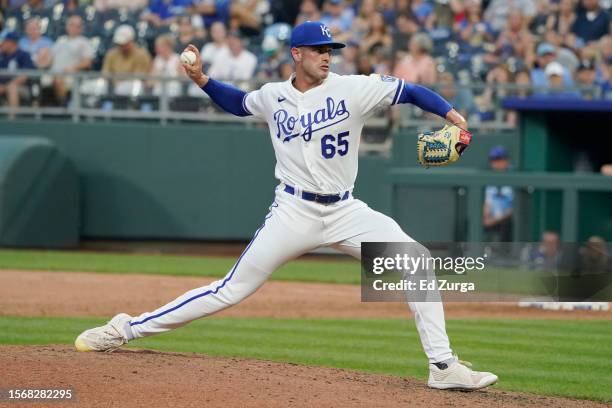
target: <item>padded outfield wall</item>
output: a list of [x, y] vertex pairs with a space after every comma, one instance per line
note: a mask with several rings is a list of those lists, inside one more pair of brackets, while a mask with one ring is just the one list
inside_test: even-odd
[[[19, 120], [11, 122], [0, 120], [0, 135], [21, 135], [46, 137], [55, 143], [75, 164], [80, 175], [81, 193], [81, 236], [85, 238], [106, 239], [231, 239], [248, 240], [262, 221], [274, 197], [274, 156], [267, 129], [259, 126], [247, 127], [240, 125], [172, 124], [164, 126], [154, 123], [128, 122], [110, 122], [74, 123], [68, 120]], [[354, 194], [376, 209], [395, 217], [415, 239], [447, 241], [456, 236], [453, 225], [457, 220], [455, 194], [449, 189], [433, 189], [426, 193], [418, 189], [406, 189], [398, 199], [399, 203], [391, 204], [390, 186], [384, 180], [389, 164], [416, 166], [416, 134], [394, 134], [394, 147], [391, 157], [369, 156], [360, 158], [360, 170]], [[475, 136], [477, 141], [466, 153], [459, 166], [485, 168], [487, 164], [487, 150], [495, 144], [502, 143], [509, 147], [517, 159], [519, 148], [517, 134], [507, 133], [503, 135]], [[430, 219], [413, 216], [430, 207], [432, 200], [441, 204], [433, 229]], [[395, 208], [396, 214], [390, 214], [391, 208]]]

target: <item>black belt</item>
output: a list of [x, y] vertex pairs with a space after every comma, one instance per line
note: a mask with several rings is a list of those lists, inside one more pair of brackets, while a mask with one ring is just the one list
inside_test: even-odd
[[[348, 191], [341, 195], [339, 194], [332, 194], [328, 195], [302, 191], [301, 194], [301, 198], [305, 200], [310, 201], [316, 202], [322, 204], [330, 204], [345, 200], [349, 198], [350, 192]], [[292, 195], [296, 195], [296, 190], [294, 187], [285, 184], [284, 191]]]

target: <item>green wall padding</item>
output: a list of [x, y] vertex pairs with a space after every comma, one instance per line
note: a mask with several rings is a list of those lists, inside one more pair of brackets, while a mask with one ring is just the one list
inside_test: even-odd
[[79, 207], [79, 180], [75, 169], [68, 159], [48, 139], [33, 137], [5, 137], [0, 137], [0, 245], [15, 247], [45, 247], [52, 248], [77, 246], [79, 239], [80, 212]]

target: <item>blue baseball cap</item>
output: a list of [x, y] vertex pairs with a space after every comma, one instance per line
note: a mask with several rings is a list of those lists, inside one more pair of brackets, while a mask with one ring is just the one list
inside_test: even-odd
[[295, 27], [292, 32], [291, 37], [291, 47], [328, 45], [334, 49], [344, 48], [345, 44], [333, 41], [331, 33], [328, 27], [319, 22], [307, 21]]
[[1, 39], [1, 41], [11, 41], [18, 42], [20, 38], [19, 34], [13, 31], [12, 31], [5, 33], [5, 34]]
[[503, 146], [501, 144], [490, 149], [489, 154], [489, 159], [492, 160], [496, 160], [506, 158], [508, 158], [508, 150]]
[[546, 42], [542, 42], [544, 43], [539, 44], [536, 51], [537, 56], [542, 56], [548, 54], [554, 54], [556, 51], [555, 47], [551, 44]]

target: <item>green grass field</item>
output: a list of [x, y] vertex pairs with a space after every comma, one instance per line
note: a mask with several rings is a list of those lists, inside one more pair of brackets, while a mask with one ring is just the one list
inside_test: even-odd
[[[0, 268], [13, 269], [60, 271], [85, 271], [103, 273], [138, 274], [185, 276], [224, 277], [237, 260], [229, 257], [202, 257], [159, 254], [135, 254], [53, 251], [7, 250], [0, 250]], [[359, 262], [348, 259], [333, 261], [327, 260], [299, 260], [288, 263], [273, 274], [270, 280], [285, 281], [354, 284], [361, 284], [360, 266]], [[479, 290], [488, 292], [519, 293], [536, 295], [545, 293], [533, 271], [517, 269], [487, 267], [483, 272], [472, 271], [467, 275], [444, 275], [447, 280], [460, 282], [465, 281], [476, 282]]]
[[[198, 321], [171, 333], [135, 342], [134, 347], [183, 352], [193, 352], [223, 356], [237, 356], [344, 368], [402, 376], [426, 377], [426, 362], [413, 322], [409, 320], [342, 320], [272, 319], [254, 318], [246, 319], [213, 318]], [[500, 376], [499, 388], [612, 402], [612, 364], [612, 325], [610, 321], [472, 320], [448, 320], [447, 327], [456, 351], [463, 359], [475, 362], [475, 368], [493, 371]], [[0, 269], [21, 269], [71, 271], [86, 271], [123, 274], [139, 273], [184, 276], [224, 276], [235, 260], [228, 258], [209, 258], [160, 255], [139, 255], [53, 251], [17, 251], [1, 250], [0, 255]], [[102, 320], [93, 318], [21, 317], [0, 317], [0, 344], [71, 344], [78, 333], [87, 328], [101, 324]], [[360, 280], [359, 263], [349, 261], [293, 261], [273, 275], [273, 279], [280, 280], [358, 284]]]
[[[270, 360], [343, 368], [402, 376], [411, 376], [424, 379], [426, 375], [426, 363], [414, 325], [411, 320], [344, 320], [232, 319], [211, 318], [193, 323], [173, 332], [133, 343], [134, 347], [167, 351], [192, 352], [223, 356], [238, 356]], [[448, 322], [449, 334], [457, 346], [455, 350], [463, 359], [472, 361], [477, 368], [490, 370], [500, 375], [498, 387], [504, 389], [606, 401], [612, 401], [610, 357], [612, 353], [612, 325], [606, 321], [539, 321], [452, 320]], [[0, 344], [71, 344], [78, 332], [104, 322], [100, 319], [80, 318], [41, 318], [0, 317]]]
[[[232, 258], [180, 256], [172, 255], [104, 253], [56, 251], [0, 250], [0, 269], [15, 269], [61, 271], [85, 271], [105, 273], [166, 275], [177, 276], [190, 276], [223, 277], [232, 267], [236, 260]], [[360, 284], [360, 267], [359, 262], [350, 260], [346, 261], [304, 261], [298, 260], [290, 263], [281, 268], [273, 274], [271, 280], [332, 283]]]

